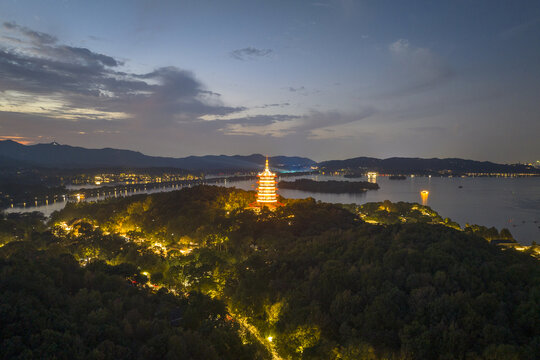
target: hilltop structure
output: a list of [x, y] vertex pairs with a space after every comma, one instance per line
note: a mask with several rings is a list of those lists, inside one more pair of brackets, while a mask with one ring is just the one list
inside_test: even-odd
[[268, 159], [267, 156], [264, 172], [258, 173], [257, 177], [260, 179], [256, 182], [258, 183], [257, 194], [257, 201], [251, 204], [250, 203], [250, 208], [257, 208], [259, 209], [266, 206], [271, 209], [275, 209], [275, 208], [283, 205], [278, 200], [276, 190], [277, 190], [276, 183], [276, 174], [270, 171]]

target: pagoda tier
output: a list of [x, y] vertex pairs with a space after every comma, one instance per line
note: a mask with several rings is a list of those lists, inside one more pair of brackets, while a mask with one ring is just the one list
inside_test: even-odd
[[259, 179], [258, 181], [257, 196], [257, 203], [264, 204], [273, 204], [278, 202], [277, 198], [276, 189], [276, 174], [272, 173], [269, 168], [268, 158], [267, 157], [265, 168], [263, 172], [257, 175]]

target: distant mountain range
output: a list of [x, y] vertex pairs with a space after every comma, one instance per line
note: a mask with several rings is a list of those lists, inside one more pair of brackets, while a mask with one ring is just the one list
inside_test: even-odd
[[318, 164], [319, 168], [324, 171], [337, 171], [346, 169], [352, 172], [371, 171], [394, 174], [406, 174], [410, 173], [427, 174], [434, 174], [449, 173], [453, 174], [476, 173], [540, 173], [540, 170], [528, 165], [520, 164], [501, 164], [485, 161], [479, 161], [467, 160], [456, 158], [447, 158], [443, 159], [435, 158], [426, 159], [420, 158], [406, 158], [396, 157], [385, 159], [380, 159], [368, 157], [358, 157], [344, 160], [334, 160], [322, 162]]
[[[240, 155], [231, 156], [223, 155], [192, 156], [181, 158], [148, 156], [136, 151], [107, 148], [101, 149], [89, 149], [59, 144], [55, 142], [47, 144], [25, 145], [10, 140], [0, 141], [0, 167], [33, 167], [67, 169], [124, 168], [150, 168], [154, 167], [183, 169], [188, 171], [215, 172], [247, 171], [260, 169], [264, 166], [265, 156], [258, 154], [244, 156]], [[292, 156], [276, 156], [269, 158], [273, 168], [288, 171], [305, 171], [316, 165], [323, 171], [335, 171], [346, 169], [351, 172], [374, 171], [396, 174], [403, 173], [435, 174], [444, 172], [456, 174], [471, 172], [482, 173], [540, 173], [540, 171], [531, 166], [520, 164], [499, 164], [454, 158], [442, 159], [402, 158], [398, 157], [383, 159], [360, 157], [343, 160], [334, 160], [317, 163], [309, 158]]]
[[[229, 156], [223, 155], [191, 156], [183, 158], [162, 157], [148, 156], [136, 151], [107, 148], [101, 149], [89, 149], [59, 144], [55, 142], [47, 144], [25, 145], [10, 140], [0, 141], [0, 167], [38, 167], [67, 169], [112, 168], [116, 167], [125, 168], [148, 168], [152, 167], [175, 168], [193, 171], [222, 171], [245, 170], [256, 170], [264, 167], [265, 157], [259, 154], [244, 156], [239, 155]], [[269, 158], [272, 167], [284, 170], [306, 170], [317, 163], [309, 158], [290, 156], [276, 156]]]

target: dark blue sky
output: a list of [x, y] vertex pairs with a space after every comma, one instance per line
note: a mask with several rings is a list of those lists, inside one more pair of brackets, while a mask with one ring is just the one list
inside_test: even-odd
[[192, 154], [247, 154], [254, 153], [302, 155], [318, 160], [364, 156], [459, 157], [503, 162], [534, 161], [540, 156], [540, 1], [253, 1], [26, 1], [2, 0], [0, 8], [0, 136], [30, 143], [51, 141], [88, 147], [114, 147], [138, 150], [151, 155], [185, 156]]

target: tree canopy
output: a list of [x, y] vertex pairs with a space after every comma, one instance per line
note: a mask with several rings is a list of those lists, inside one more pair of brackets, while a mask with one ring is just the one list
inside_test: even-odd
[[[144, 358], [269, 358], [271, 354], [288, 359], [533, 359], [540, 357], [540, 263], [530, 254], [496, 246], [483, 233], [459, 226], [422, 205], [388, 202], [346, 206], [320, 203], [312, 199], [282, 200], [286, 206], [257, 213], [245, 208], [254, 200], [254, 193], [210, 186], [204, 186], [163, 194], [143, 195], [94, 203], [71, 204], [52, 216], [48, 227], [28, 228], [21, 219], [1, 220], [27, 232], [0, 248], [1, 319], [3, 357], [43, 356], [72, 352], [81, 358], [135, 357]], [[496, 235], [509, 237], [504, 230]]]

